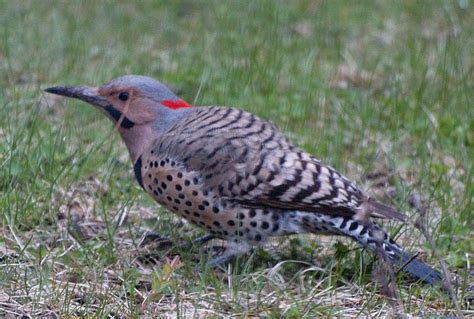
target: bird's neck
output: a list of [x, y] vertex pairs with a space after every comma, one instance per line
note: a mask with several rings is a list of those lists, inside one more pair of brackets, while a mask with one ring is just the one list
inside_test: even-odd
[[135, 125], [134, 127], [126, 130], [122, 129], [120, 131], [122, 137], [125, 143], [130, 155], [132, 162], [135, 163], [138, 158], [150, 147], [152, 143], [154, 138], [153, 130], [151, 125]]
[[188, 117], [192, 115], [192, 114], [196, 109], [193, 107], [189, 107], [177, 109], [173, 109], [166, 107], [160, 107], [157, 111], [157, 115], [156, 119], [152, 124], [154, 132], [158, 135], [166, 132], [175, 126], [179, 121]]
[[187, 117], [196, 110], [193, 108], [189, 108], [174, 110], [163, 108], [160, 112], [159, 110], [155, 121], [139, 125], [135, 125], [131, 128], [127, 129], [121, 128], [119, 130], [122, 137], [129, 151], [132, 162], [135, 163], [140, 156], [149, 148], [150, 148], [155, 140], [175, 126], [177, 122]]

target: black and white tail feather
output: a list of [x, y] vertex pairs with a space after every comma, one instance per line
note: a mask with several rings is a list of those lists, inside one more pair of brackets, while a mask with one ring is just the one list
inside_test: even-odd
[[417, 260], [415, 256], [407, 252], [393, 241], [383, 229], [371, 221], [363, 223], [350, 217], [336, 217], [323, 214], [316, 214], [312, 213], [310, 218], [308, 215], [303, 216], [301, 221], [307, 231], [315, 233], [325, 233], [342, 235], [352, 238], [361, 245], [377, 255], [384, 254], [384, 259], [389, 261], [392, 265], [402, 270], [417, 279], [431, 285], [439, 285], [443, 282], [443, 277], [440, 272], [432, 268], [421, 261]]

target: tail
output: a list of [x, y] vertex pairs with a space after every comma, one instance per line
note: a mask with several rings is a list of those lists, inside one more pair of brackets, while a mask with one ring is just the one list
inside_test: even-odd
[[369, 197], [364, 200], [361, 205], [358, 211], [358, 214], [365, 214], [369, 216], [377, 218], [392, 219], [397, 220], [403, 222], [407, 222], [407, 216], [390, 207], [386, 205], [376, 201]]
[[403, 268], [404, 271], [416, 278], [430, 285], [436, 286], [437, 285], [441, 285], [443, 281], [443, 278], [440, 272], [432, 268], [426, 264], [416, 259], [416, 257], [409, 254], [403, 251], [399, 251], [399, 257], [394, 260], [393, 263], [398, 266]]
[[410, 254], [392, 240], [385, 231], [374, 223], [370, 223], [369, 225], [359, 225], [355, 231], [349, 232], [346, 234], [354, 239], [360, 244], [376, 254], [383, 253], [391, 264], [402, 270], [415, 278], [433, 286], [442, 284], [443, 278], [442, 274], [421, 261], [417, 260], [415, 255]]
[[306, 230], [315, 233], [325, 233], [342, 235], [350, 237], [357, 241], [361, 245], [378, 255], [383, 254], [385, 258], [393, 265], [419, 280], [431, 285], [437, 285], [442, 283], [443, 279], [441, 273], [422, 262], [417, 260], [415, 256], [407, 252], [393, 241], [383, 229], [369, 220], [365, 224], [350, 217], [335, 216], [331, 216], [323, 214], [307, 213], [302, 218], [301, 223]]

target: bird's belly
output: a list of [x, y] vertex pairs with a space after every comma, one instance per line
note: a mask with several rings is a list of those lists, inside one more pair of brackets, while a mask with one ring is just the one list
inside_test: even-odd
[[174, 192], [164, 192], [161, 194], [154, 189], [149, 192], [157, 202], [169, 210], [193, 224], [202, 228], [219, 238], [226, 240], [241, 241], [251, 242], [253, 245], [265, 241], [268, 237], [289, 234], [281, 224], [281, 212], [270, 209], [259, 209], [243, 207], [237, 204], [233, 204], [224, 200], [204, 196], [201, 191], [197, 196], [187, 197], [186, 195], [177, 198]]
[[217, 194], [205, 186], [200, 175], [194, 171], [187, 171], [180, 163], [169, 158], [146, 156], [146, 160], [142, 164], [142, 179], [145, 190], [160, 204], [169, 210], [218, 237], [227, 240], [237, 241], [242, 240], [256, 245], [271, 236], [278, 236], [296, 233], [300, 233], [305, 231], [298, 214], [285, 210], [275, 208], [263, 207], [256, 208], [243, 206]]

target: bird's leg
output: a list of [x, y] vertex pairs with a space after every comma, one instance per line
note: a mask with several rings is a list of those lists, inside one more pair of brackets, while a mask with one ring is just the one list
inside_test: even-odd
[[155, 248], [159, 250], [171, 248], [171, 247], [175, 245], [173, 243], [169, 238], [161, 236], [161, 235], [153, 231], [149, 231], [144, 234], [143, 239], [139, 242], [139, 247], [143, 247], [151, 243], [152, 242], [156, 243], [156, 247]]
[[[168, 249], [172, 247], [176, 245], [168, 238], [164, 237], [157, 233], [153, 231], [148, 231], [144, 236], [139, 245], [141, 247], [145, 246], [151, 242], [157, 242], [157, 250]], [[181, 245], [176, 246], [183, 249], [190, 249], [194, 245], [202, 245], [216, 237], [213, 235], [205, 235], [207, 236], [202, 236], [195, 239], [190, 243], [188, 243]]]
[[192, 241], [192, 245], [202, 245], [206, 243], [211, 240], [215, 239], [215, 236], [213, 235], [204, 235], [206, 236], [201, 236], [197, 238], [196, 238]]
[[240, 255], [247, 253], [252, 249], [251, 245], [245, 242], [239, 242], [229, 241], [225, 251], [222, 255], [215, 257], [208, 262], [207, 266], [211, 268], [222, 268], [225, 264], [230, 262]]
[[206, 236], [201, 236], [196, 238], [190, 242], [177, 246], [177, 247], [181, 249], [188, 250], [192, 248], [193, 246], [198, 245], [203, 245], [209, 241], [210, 241], [216, 238], [214, 235], [204, 235]]

